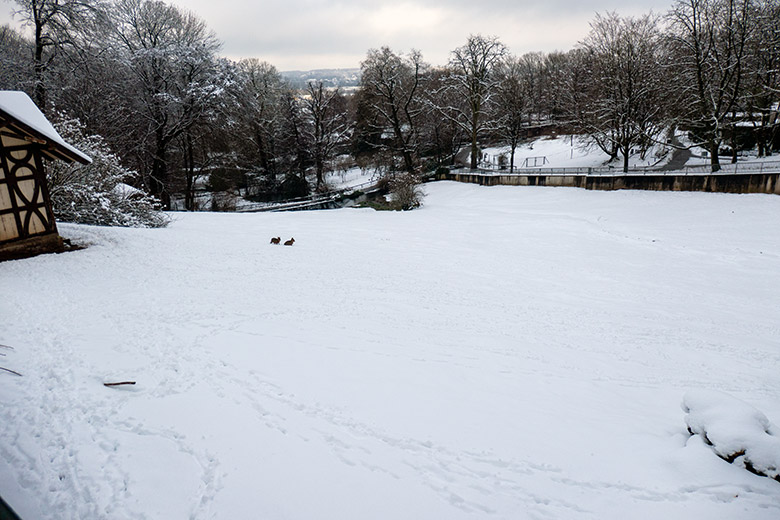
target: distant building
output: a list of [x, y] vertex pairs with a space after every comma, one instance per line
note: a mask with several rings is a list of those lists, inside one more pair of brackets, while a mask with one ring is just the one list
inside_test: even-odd
[[24, 92], [10, 91], [0, 91], [0, 261], [31, 256], [43, 253], [60, 251], [64, 248], [62, 239], [58, 234], [47, 187], [43, 159], [59, 160], [88, 164], [92, 162], [88, 156], [66, 143], [29, 97]]

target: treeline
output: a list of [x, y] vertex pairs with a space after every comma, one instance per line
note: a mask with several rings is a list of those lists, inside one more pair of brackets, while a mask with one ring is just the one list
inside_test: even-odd
[[292, 88], [273, 65], [252, 58], [235, 62], [219, 56], [220, 42], [196, 14], [154, 0], [16, 0], [20, 16], [32, 29], [30, 38], [6, 26], [0, 28], [0, 88], [26, 90], [51, 119], [77, 120], [88, 135], [99, 135], [133, 175], [132, 183], [168, 204], [173, 193], [186, 193], [186, 208], [195, 209], [196, 181], [208, 172], [212, 189], [238, 188], [258, 199], [288, 198], [326, 189], [325, 173], [348, 164], [413, 174], [451, 164], [464, 145], [470, 146], [471, 167], [477, 167], [480, 143], [499, 142], [511, 145], [510, 169], [514, 167], [514, 148], [536, 128], [547, 125], [585, 136], [627, 167], [629, 154], [672, 139], [671, 129], [686, 129], [695, 143], [710, 150], [713, 171], [719, 169], [720, 152], [729, 151], [734, 161], [739, 148], [756, 147], [762, 156], [778, 148], [778, 102], [780, 98], [780, 0], [677, 0], [666, 14], [625, 18], [613, 13], [595, 16], [588, 36], [571, 51], [512, 55], [497, 37], [470, 36], [445, 65], [431, 67], [417, 50], [401, 54], [388, 48], [370, 49], [361, 65], [361, 89], [349, 94], [313, 81], [304, 89]]

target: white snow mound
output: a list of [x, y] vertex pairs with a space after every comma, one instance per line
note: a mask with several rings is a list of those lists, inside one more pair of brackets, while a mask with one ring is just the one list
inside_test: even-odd
[[780, 437], [773, 434], [777, 431], [764, 414], [747, 403], [721, 392], [702, 390], [688, 391], [684, 397], [682, 407], [687, 414], [685, 420], [691, 434], [701, 435], [705, 442], [710, 445], [717, 455], [731, 463], [736, 463], [757, 474], [780, 481]]

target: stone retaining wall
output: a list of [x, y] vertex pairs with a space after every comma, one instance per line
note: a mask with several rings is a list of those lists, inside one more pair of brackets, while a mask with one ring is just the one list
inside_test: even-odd
[[536, 175], [459, 172], [449, 172], [436, 174], [436, 180], [447, 180], [491, 186], [497, 185], [538, 186], [553, 186], [576, 187], [597, 190], [633, 189], [663, 191], [694, 191], [736, 193], [751, 193], [780, 194], [780, 173], [739, 174], [663, 175], [613, 175], [608, 176], [598, 175], [594, 176], [580, 175]]

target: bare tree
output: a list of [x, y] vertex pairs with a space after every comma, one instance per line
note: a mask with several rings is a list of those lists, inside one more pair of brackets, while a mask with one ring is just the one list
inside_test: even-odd
[[577, 48], [566, 52], [555, 51], [544, 55], [541, 63], [538, 83], [536, 117], [537, 123], [555, 123], [567, 125], [573, 121], [572, 113], [577, 104], [577, 98], [581, 89], [581, 83], [584, 79], [585, 68], [583, 64], [582, 49]]
[[218, 153], [214, 153], [220, 141], [214, 138], [213, 126], [217, 122], [225, 124], [223, 109], [224, 104], [223, 93], [228, 85], [235, 83], [235, 64], [225, 59], [216, 59], [212, 56], [196, 52], [186, 55], [190, 59], [184, 60], [184, 68], [180, 77], [184, 86], [181, 115], [188, 123], [183, 125], [184, 130], [177, 136], [182, 167], [178, 179], [174, 179], [173, 186], [177, 185], [176, 180], [184, 182], [185, 208], [191, 211], [195, 210], [195, 182], [199, 165], [204, 166], [211, 165]]
[[298, 176], [301, 182], [305, 183], [305, 173], [310, 161], [309, 145], [307, 141], [306, 122], [306, 117], [297, 93], [291, 89], [287, 89], [283, 94], [281, 103], [282, 117], [282, 122], [280, 138], [287, 153], [293, 159], [288, 161], [287, 173], [294, 176]]
[[681, 102], [678, 108], [681, 124], [689, 126], [711, 154], [711, 168], [713, 172], [720, 170], [719, 151], [728, 117], [732, 115], [743, 92], [745, 76], [745, 59], [748, 42], [754, 30], [753, 17], [754, 0], [677, 0], [669, 14], [671, 25], [671, 44], [676, 53], [677, 96]]
[[747, 57], [746, 90], [741, 110], [747, 114], [755, 136], [759, 156], [771, 155], [773, 144], [780, 128], [780, 113], [777, 109], [777, 105], [780, 101], [780, 0], [760, 0], [757, 4], [753, 19], [756, 25], [755, 35], [748, 43]]
[[419, 52], [414, 50], [407, 56], [395, 54], [386, 46], [379, 50], [373, 49], [369, 50], [365, 61], [361, 63], [362, 73], [361, 77], [362, 91], [377, 121], [374, 125], [383, 133], [388, 128], [392, 133], [392, 143], [390, 147], [394, 152], [402, 156], [406, 171], [412, 174], [416, 172], [416, 161], [418, 130], [418, 120], [423, 108], [421, 103], [422, 93], [421, 83], [426, 67]]
[[497, 67], [508, 51], [497, 37], [486, 37], [472, 34], [464, 45], [454, 50], [449, 63], [450, 73], [444, 88], [456, 90], [465, 101], [464, 105], [457, 105], [438, 107], [440, 114], [452, 120], [468, 133], [471, 144], [471, 168], [476, 170], [479, 156], [478, 139], [487, 126], [488, 121], [485, 114], [494, 101], [498, 79], [495, 73]]
[[550, 95], [545, 80], [545, 70], [546, 54], [539, 52], [531, 52], [523, 55], [517, 60], [518, 72], [521, 76], [524, 87], [525, 95], [524, 103], [529, 125], [538, 124], [543, 122], [549, 119], [545, 112], [545, 103]]
[[529, 119], [531, 88], [530, 79], [527, 74], [526, 63], [523, 59], [512, 56], [508, 56], [498, 68], [498, 134], [510, 144], [510, 172], [514, 172], [515, 151], [523, 135]]
[[279, 132], [282, 96], [286, 86], [282, 76], [273, 65], [253, 58], [239, 61], [239, 89], [237, 94], [240, 108], [237, 114], [245, 129], [242, 133], [251, 143], [256, 153], [257, 161], [255, 167], [267, 176], [271, 182], [275, 182], [277, 171], [277, 136]]
[[32, 67], [28, 56], [33, 45], [19, 32], [7, 25], [0, 25], [0, 89], [24, 90], [29, 84], [32, 73]]
[[33, 98], [37, 105], [45, 114], [48, 110], [47, 95], [47, 72], [61, 50], [66, 46], [74, 43], [76, 38], [74, 34], [89, 16], [93, 16], [96, 12], [95, 6], [96, 2], [88, 0], [14, 0], [19, 7], [14, 13], [19, 15], [24, 23], [32, 28], [34, 48], [33, 57]]
[[[453, 88], [447, 88], [450, 73], [447, 69], [435, 68], [427, 72], [423, 96], [425, 109], [419, 124], [421, 155], [432, 157], [436, 165], [440, 167], [453, 164], [460, 147], [467, 138], [465, 131], [456, 121], [455, 115], [456, 110], [465, 111], [465, 104], [463, 98]], [[446, 112], [450, 117], [441, 117]]]
[[136, 81], [140, 104], [139, 111], [145, 118], [151, 159], [147, 182], [150, 192], [161, 199], [167, 208], [169, 202], [168, 181], [169, 159], [168, 155], [171, 143], [190, 128], [201, 115], [205, 99], [218, 94], [221, 89], [219, 85], [211, 81], [215, 54], [220, 44], [201, 19], [195, 15], [159, 1], [149, 0], [118, 0], [114, 13], [116, 42], [123, 48], [123, 65], [127, 66]]
[[302, 130], [309, 144], [314, 162], [318, 189], [324, 187], [324, 175], [329, 161], [340, 146], [345, 145], [348, 141], [350, 126], [346, 112], [346, 102], [338, 89], [327, 90], [321, 81], [316, 83], [312, 82], [308, 84], [307, 95], [303, 102], [304, 113], [308, 119]]
[[607, 151], [617, 150], [623, 157], [623, 171], [627, 173], [632, 149], [646, 147], [662, 129], [666, 122], [664, 115], [664, 94], [667, 85], [663, 73], [664, 47], [656, 16], [648, 15], [637, 18], [628, 17], [622, 18], [615, 13], [597, 15], [591, 26], [591, 31], [581, 44], [585, 52], [586, 68], [589, 78], [580, 87], [584, 92], [579, 101], [580, 105], [576, 113], [578, 126], [600, 146]]

